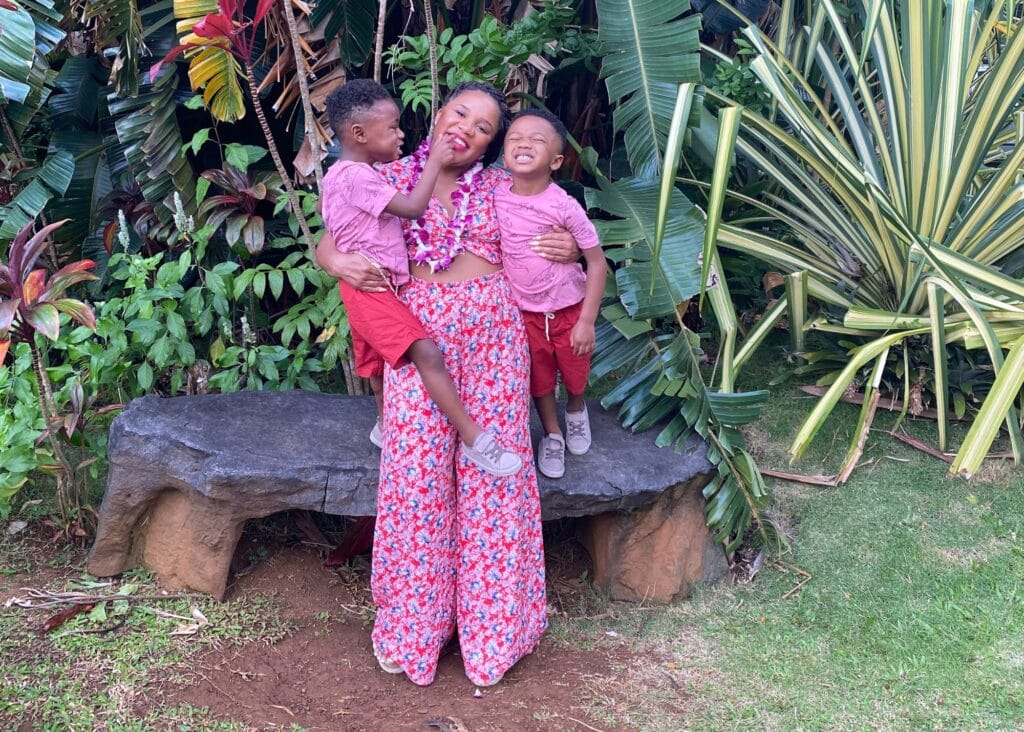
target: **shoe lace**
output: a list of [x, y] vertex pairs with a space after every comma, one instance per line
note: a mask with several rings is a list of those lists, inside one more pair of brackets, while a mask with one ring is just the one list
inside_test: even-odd
[[582, 422], [573, 422], [567, 421], [568, 439], [577, 438], [586, 439], [586, 423]]
[[563, 448], [556, 440], [548, 440], [544, 446], [544, 453], [545, 460], [556, 460], [562, 457], [563, 453]]
[[500, 463], [500, 460], [505, 451], [501, 445], [501, 444], [496, 441], [491, 441], [481, 452], [482, 455], [495, 464]]

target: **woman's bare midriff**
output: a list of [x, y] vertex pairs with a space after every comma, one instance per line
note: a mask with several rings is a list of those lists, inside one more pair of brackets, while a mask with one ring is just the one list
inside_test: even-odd
[[454, 258], [451, 266], [446, 270], [433, 273], [427, 265], [410, 262], [410, 274], [419, 279], [437, 282], [455, 282], [468, 280], [495, 273], [501, 270], [501, 266], [493, 264], [482, 258], [469, 252], [463, 252]]

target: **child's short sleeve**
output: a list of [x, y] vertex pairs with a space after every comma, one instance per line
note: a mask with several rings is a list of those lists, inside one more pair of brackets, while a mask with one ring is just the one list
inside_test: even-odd
[[398, 191], [385, 180], [382, 175], [368, 165], [359, 164], [349, 166], [341, 172], [339, 183], [342, 195], [349, 205], [368, 214], [373, 217], [380, 217]]
[[601, 246], [595, 227], [580, 204], [566, 192], [563, 207], [563, 217], [565, 226], [573, 236], [580, 250]]

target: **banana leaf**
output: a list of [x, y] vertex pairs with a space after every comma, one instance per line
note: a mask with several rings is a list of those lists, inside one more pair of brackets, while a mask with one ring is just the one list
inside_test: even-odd
[[597, 7], [600, 20], [598, 34], [604, 54], [600, 76], [605, 79], [609, 98], [616, 107], [613, 116], [613, 131], [623, 133], [628, 157], [635, 176], [652, 177], [660, 172], [679, 84], [690, 82], [699, 83], [701, 79], [699, 63], [699, 16], [679, 17], [691, 8], [688, 0], [632, 0], [625, 2], [598, 0]]
[[75, 166], [74, 158], [68, 151], [56, 150], [50, 154], [39, 168], [33, 171], [31, 180], [15, 197], [9, 204], [0, 208], [0, 241], [11, 241], [19, 230], [39, 215], [54, 196], [62, 196], [67, 190], [72, 178]]

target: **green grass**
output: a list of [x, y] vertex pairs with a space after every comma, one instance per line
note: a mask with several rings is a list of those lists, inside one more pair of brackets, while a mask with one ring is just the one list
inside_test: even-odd
[[[99, 583], [84, 575], [80, 580], [61, 581], [48, 588], [54, 591], [80, 591], [104, 594], [126, 593], [127, 599], [103, 603], [100, 610], [78, 615], [48, 634], [40, 632], [41, 623], [58, 610], [27, 610], [14, 607], [0, 611], [0, 722], [20, 723], [27, 720], [40, 730], [89, 730], [102, 728], [119, 730], [178, 729], [242, 729], [242, 725], [214, 720], [207, 711], [184, 706], [162, 708], [156, 689], [164, 682], [179, 683], [185, 678], [193, 660], [212, 648], [258, 641], [270, 644], [284, 637], [289, 629], [270, 600], [258, 596], [220, 604], [203, 595], [187, 595], [178, 599], [158, 597], [162, 593], [149, 576], [138, 571], [113, 584]], [[209, 622], [189, 635], [174, 632], [195, 623], [194, 608]], [[108, 633], [88, 632], [118, 626]]]
[[[626, 642], [638, 659], [623, 664], [617, 679], [593, 681], [589, 689], [596, 713], [609, 724], [624, 723], [640, 729], [1024, 729], [1024, 478], [1020, 470], [996, 465], [974, 482], [947, 479], [945, 465], [878, 432], [871, 434], [861, 466], [845, 486], [828, 488], [774, 481], [775, 514], [792, 535], [794, 551], [783, 559], [814, 575], [790, 600], [781, 598], [800, 578], [766, 564], [751, 584], [700, 589], [691, 601], [653, 613], [616, 603], [607, 607], [617, 618], [598, 622], [572, 619], [556, 622], [555, 637], [583, 636], [600, 642]], [[840, 404], [805, 458], [792, 469], [784, 462], [788, 442], [813, 403], [792, 387], [775, 388], [769, 412], [749, 435], [762, 465], [814, 474], [835, 472], [844, 455], [858, 408]], [[905, 429], [934, 443], [934, 425], [913, 421]], [[888, 429], [895, 417], [881, 412], [874, 427]]]

